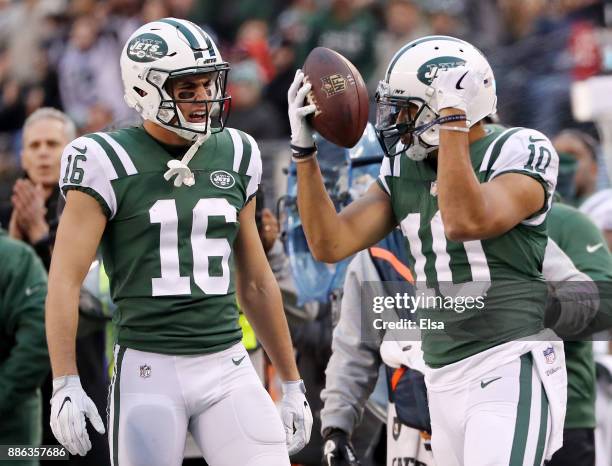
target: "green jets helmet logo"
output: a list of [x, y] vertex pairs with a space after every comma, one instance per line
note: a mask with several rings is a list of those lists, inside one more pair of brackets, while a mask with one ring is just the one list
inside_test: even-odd
[[151, 62], [164, 57], [168, 52], [168, 46], [165, 40], [156, 34], [148, 33], [144, 33], [131, 40], [127, 48], [127, 54], [129, 58], [137, 62]]
[[228, 189], [234, 186], [235, 182], [234, 176], [226, 171], [222, 170], [218, 170], [211, 173], [210, 178], [211, 183], [215, 186], [222, 189]]
[[447, 56], [433, 58], [420, 66], [417, 72], [417, 78], [426, 85], [430, 85], [437, 75], [440, 70], [444, 70], [455, 67], [460, 66], [465, 64], [465, 60], [457, 57]]

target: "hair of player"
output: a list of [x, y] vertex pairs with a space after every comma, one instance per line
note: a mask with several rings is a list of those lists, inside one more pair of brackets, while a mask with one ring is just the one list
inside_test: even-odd
[[54, 119], [63, 123], [65, 135], [68, 141], [71, 141], [76, 138], [77, 134], [76, 125], [68, 115], [61, 111], [51, 107], [43, 107], [34, 111], [25, 121], [23, 127], [24, 132], [31, 125], [39, 121], [49, 119]]

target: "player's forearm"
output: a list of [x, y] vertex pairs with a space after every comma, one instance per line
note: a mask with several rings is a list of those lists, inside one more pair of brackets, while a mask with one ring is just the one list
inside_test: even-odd
[[[485, 199], [482, 194], [480, 185], [474, 173], [470, 158], [468, 133], [441, 129], [440, 128], [440, 143], [438, 157], [438, 203], [444, 226], [446, 235], [450, 240], [461, 241], [473, 239], [479, 229], [487, 220]], [[446, 109], [441, 112], [442, 116], [459, 112], [451, 109]], [[463, 122], [454, 122], [445, 124], [449, 126], [463, 126]]]
[[335, 262], [342, 259], [338, 240], [341, 236], [341, 223], [337, 212], [325, 188], [316, 157], [297, 164], [298, 193], [297, 198], [299, 214], [307, 241], [311, 252], [316, 259], [325, 262]]
[[280, 291], [273, 277], [261, 283], [253, 282], [241, 286], [239, 299], [242, 309], [278, 373], [282, 381], [298, 380], [300, 376], [295, 361], [291, 339], [285, 315], [283, 309]]
[[46, 302], [45, 321], [47, 340], [52, 371], [54, 377], [77, 374], [75, 344], [78, 322], [78, 312], [79, 286], [62, 283], [61, 278], [55, 280], [52, 273], [49, 282], [49, 290]]

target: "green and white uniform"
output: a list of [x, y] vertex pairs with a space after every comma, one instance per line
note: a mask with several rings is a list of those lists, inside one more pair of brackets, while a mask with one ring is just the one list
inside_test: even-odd
[[109, 395], [109, 438], [112, 466], [179, 466], [182, 462], [187, 429], [191, 432], [210, 465], [218, 466], [241, 464], [259, 466], [289, 466], [284, 430], [275, 406], [260, 381], [242, 344], [236, 299], [232, 247], [240, 226], [238, 219], [240, 211], [256, 193], [262, 174], [261, 156], [256, 143], [249, 135], [230, 128], [211, 135], [188, 164], [195, 177], [195, 185], [177, 187], [163, 177], [172, 155], [140, 126], [106, 133], [95, 133], [76, 138], [63, 152], [60, 184], [62, 191], [77, 190], [87, 193], [98, 201], [108, 220], [101, 242], [103, 261], [110, 283], [111, 296], [117, 307], [113, 320], [116, 326], [115, 371]]
[[436, 171], [427, 160], [415, 162], [404, 155], [383, 161], [378, 183], [390, 196], [395, 218], [408, 240], [418, 293], [440, 296], [483, 298], [484, 307], [460, 312], [454, 308], [419, 309], [417, 315], [444, 323], [444, 330], [421, 328], [423, 356], [428, 368], [426, 373], [432, 428], [432, 445], [435, 462], [446, 466], [502, 464], [540, 464], [561, 446], [567, 384], [562, 343], [542, 336], [546, 288], [541, 272], [547, 240], [546, 219], [555, 187], [558, 168], [558, 157], [548, 138], [535, 130], [489, 126], [485, 137], [470, 145], [470, 155], [475, 175], [481, 184], [507, 173], [519, 173], [536, 179], [545, 190], [545, 202], [541, 210], [499, 237], [455, 243], [446, 238], [437, 199]]
[[101, 242], [104, 266], [109, 276], [112, 300], [118, 307], [113, 319], [117, 327], [117, 341], [120, 346], [167, 354], [192, 354], [220, 351], [241, 340], [235, 293], [232, 248], [239, 226], [237, 218], [240, 211], [257, 190], [262, 173], [260, 153], [255, 141], [247, 134], [231, 129], [212, 135], [200, 148], [189, 165], [196, 178], [196, 186], [176, 188], [163, 177], [170, 154], [139, 126], [107, 133], [95, 133], [81, 137], [69, 144], [63, 154], [60, 184], [63, 194], [72, 189], [86, 192], [97, 200], [108, 218], [108, 223]]
[[[569, 258], [575, 267], [591, 279], [597, 281], [607, 281], [612, 280], [612, 259], [605, 240], [600, 231], [586, 216], [573, 207], [555, 202], [551, 210], [548, 225], [548, 234]], [[566, 420], [566, 428], [595, 428], [595, 414], [594, 410], [595, 396], [595, 366], [593, 358], [592, 343], [588, 341], [567, 341], [565, 345], [568, 379], [568, 406]]]
[[[570, 280], [580, 282], [574, 293], [578, 294], [578, 290], [586, 288], [588, 280], [609, 282], [612, 278], [612, 259], [605, 240], [596, 225], [575, 208], [559, 203], [554, 203], [549, 216], [548, 225], [549, 242], [544, 264], [544, 271], [548, 280]], [[568, 395], [563, 448], [557, 451], [550, 464], [595, 464], [595, 447], [594, 430], [596, 425], [595, 408], [596, 389], [595, 366], [592, 341], [564, 341], [568, 379]], [[595, 309], [606, 300], [602, 299], [594, 302]], [[575, 306], [576, 312], [583, 307]]]
[[[545, 221], [555, 187], [558, 164], [558, 157], [549, 140], [542, 134], [534, 130], [519, 128], [504, 129], [492, 126], [487, 128], [488, 134], [470, 146], [472, 165], [479, 182], [484, 183], [506, 173], [521, 173], [540, 181], [546, 193], [546, 202], [541, 210], [504, 234], [494, 238], [462, 242], [454, 242], [446, 239], [437, 200], [436, 172], [426, 161], [416, 162], [404, 156], [384, 159], [378, 183], [390, 195], [395, 218], [409, 242], [410, 258], [416, 275], [415, 279], [421, 288], [438, 289], [443, 295], [445, 290], [477, 290], [495, 305], [495, 314], [482, 311], [475, 317], [474, 312], [459, 313], [448, 310], [436, 313], [436, 319], [445, 323], [445, 332], [423, 330], [423, 347], [425, 362], [431, 367], [439, 367], [456, 362], [502, 343], [538, 333], [543, 327], [543, 316], [546, 288], [536, 283], [543, 283], [541, 270], [547, 238]], [[484, 326], [478, 339], [453, 338], [454, 330], [463, 327], [469, 320]], [[471, 287], [452, 287], [450, 286], [474, 283]], [[488, 333], [487, 328], [495, 329]]]

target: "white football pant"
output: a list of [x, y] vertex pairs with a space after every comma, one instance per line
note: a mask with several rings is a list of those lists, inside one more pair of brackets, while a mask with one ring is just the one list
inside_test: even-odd
[[528, 353], [507, 364], [501, 366], [474, 380], [466, 380], [443, 391], [428, 391], [432, 431], [432, 448], [435, 464], [442, 466], [538, 466], [543, 464], [546, 444], [550, 434], [551, 421], [548, 400], [539, 376], [533, 363], [531, 354]]
[[112, 466], [178, 466], [182, 464], [186, 435], [189, 430], [210, 466], [289, 466], [284, 430], [278, 411], [254, 370], [247, 352], [243, 344], [239, 343], [224, 351], [201, 355], [164, 355], [119, 347], [115, 347], [115, 372], [109, 393], [108, 430]]

